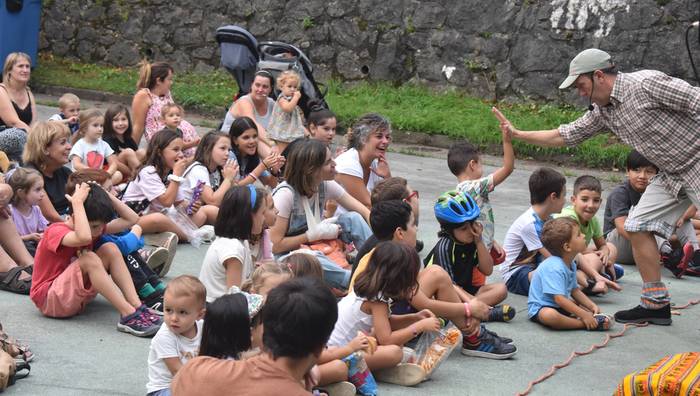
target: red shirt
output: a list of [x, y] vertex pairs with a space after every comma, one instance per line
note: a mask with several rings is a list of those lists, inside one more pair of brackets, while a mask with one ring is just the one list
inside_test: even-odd
[[48, 291], [53, 281], [69, 266], [72, 261], [73, 257], [77, 257], [77, 251], [86, 247], [69, 247], [62, 245], [62, 241], [65, 236], [74, 230], [67, 223], [52, 223], [45, 231], [36, 251], [32, 279], [32, 286], [30, 292], [30, 297], [36, 306], [40, 307], [44, 305]]

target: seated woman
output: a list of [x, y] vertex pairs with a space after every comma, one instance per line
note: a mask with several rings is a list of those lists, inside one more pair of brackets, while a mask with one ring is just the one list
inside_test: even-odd
[[[132, 101], [132, 137], [136, 144], [140, 143], [141, 137], [145, 136], [148, 142], [152, 141], [153, 136], [163, 129], [165, 125], [161, 115], [161, 111], [164, 105], [174, 103], [170, 90], [173, 82], [173, 68], [165, 62], [158, 62], [151, 64], [145, 61], [141, 65], [137, 86], [138, 90]], [[189, 122], [182, 120], [178, 127], [182, 134], [184, 154], [187, 158], [194, 155], [194, 149], [198, 144], [200, 139], [195, 129]]]
[[250, 93], [241, 97], [233, 103], [226, 114], [224, 121], [221, 128], [222, 132], [229, 132], [233, 121], [242, 117], [247, 117], [255, 121], [259, 137], [259, 150], [263, 156], [268, 156], [271, 147], [275, 145], [267, 139], [266, 130], [269, 124], [275, 101], [269, 97], [274, 88], [274, 80], [272, 74], [264, 69], [256, 72], [251, 87]]
[[0, 183], [0, 214], [0, 290], [10, 291], [16, 293], [28, 295], [31, 287], [31, 278], [33, 259], [29, 253], [20, 237], [12, 220], [12, 216], [7, 214], [10, 211], [9, 204], [13, 194], [12, 188], [8, 184]]
[[22, 151], [27, 139], [27, 133], [36, 119], [36, 109], [34, 97], [28, 86], [31, 70], [31, 59], [26, 53], [15, 52], [8, 55], [4, 64], [2, 79], [3, 83], [0, 84], [0, 149], [13, 161], [21, 161]]
[[[378, 114], [371, 113], [363, 116], [358, 120], [347, 134], [348, 144], [348, 150], [336, 157], [336, 168], [337, 172], [336, 181], [345, 188], [350, 195], [367, 207], [371, 207], [370, 194], [376, 184], [385, 178], [392, 177], [386, 158], [386, 152], [391, 141], [391, 125], [389, 120]], [[347, 208], [338, 207], [338, 213], [343, 213]]]
[[72, 171], [67, 167], [69, 154], [71, 150], [70, 138], [71, 134], [67, 124], [47, 121], [43, 121], [35, 124], [28, 135], [28, 139], [24, 149], [23, 158], [25, 166], [39, 171], [43, 177], [46, 194], [39, 203], [43, 216], [51, 223], [61, 222], [69, 207], [69, 202], [66, 198], [65, 186]]
[[[273, 254], [280, 256], [297, 249], [302, 245], [324, 240], [333, 240], [340, 237], [346, 243], [351, 242], [360, 247], [371, 234], [368, 223], [369, 210], [349, 194], [337, 183], [333, 180], [335, 173], [334, 164], [330, 151], [325, 144], [317, 140], [303, 140], [298, 143], [290, 153], [284, 175], [286, 181], [280, 184], [273, 193], [274, 206], [278, 211], [277, 220], [270, 230], [270, 235], [273, 245]], [[350, 271], [343, 268], [323, 254], [318, 257], [324, 270], [324, 280], [332, 287], [343, 290], [347, 289], [350, 278]], [[325, 201], [331, 198], [350, 210], [336, 219], [322, 220]]]

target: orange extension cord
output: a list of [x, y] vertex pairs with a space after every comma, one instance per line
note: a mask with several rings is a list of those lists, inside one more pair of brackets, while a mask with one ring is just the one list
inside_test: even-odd
[[[600, 349], [606, 347], [611, 339], [623, 336], [628, 329], [632, 327], [645, 327], [649, 325], [648, 323], [635, 324], [633, 323], [629, 323], [624, 325], [623, 329], [620, 332], [612, 334], [607, 334], [602, 342], [598, 344], [593, 344], [587, 351], [573, 351], [565, 361], [554, 365], [543, 375], [528, 384], [527, 389], [515, 395], [522, 396], [528, 395], [536, 384], [540, 383], [553, 376], [556, 372], [558, 370], [569, 365], [574, 358], [580, 356], [589, 355], [597, 349]], [[690, 300], [687, 304], [680, 306], [672, 306], [672, 314], [680, 314], [674, 311], [685, 309], [694, 305], [700, 304], [700, 299]]]

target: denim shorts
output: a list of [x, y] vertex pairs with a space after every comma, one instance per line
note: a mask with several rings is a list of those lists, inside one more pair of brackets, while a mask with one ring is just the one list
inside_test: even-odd
[[511, 276], [506, 283], [507, 288], [509, 292], [522, 295], [524, 296], [528, 296], [530, 284], [530, 281], [528, 277], [529, 273], [535, 270], [535, 268], [529, 265], [524, 265], [515, 271]]

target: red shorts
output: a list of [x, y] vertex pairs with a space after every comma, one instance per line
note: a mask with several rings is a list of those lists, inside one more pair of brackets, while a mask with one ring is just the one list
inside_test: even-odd
[[45, 315], [51, 317], [62, 318], [74, 316], [82, 312], [87, 304], [94, 299], [97, 293], [89, 282], [85, 285], [83, 274], [77, 261], [73, 261], [52, 283], [48, 291], [43, 306], [38, 308]]

